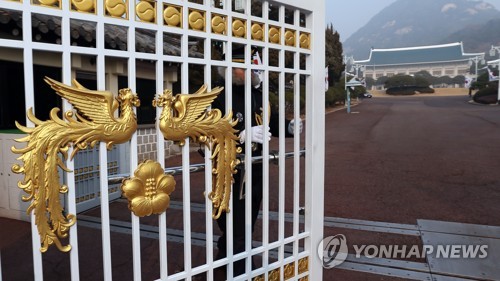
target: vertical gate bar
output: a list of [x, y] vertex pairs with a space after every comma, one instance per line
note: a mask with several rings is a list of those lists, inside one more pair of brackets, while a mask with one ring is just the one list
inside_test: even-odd
[[[133, 259], [133, 271], [134, 281], [140, 281], [141, 279], [141, 259], [140, 236], [140, 218], [131, 212], [132, 235]], [[137, 147], [135, 146], [130, 146], [133, 147]], [[137, 167], [135, 166], [130, 166], [133, 167]]]
[[213, 244], [213, 227], [212, 212], [213, 210], [211, 202], [207, 199], [207, 195], [211, 193], [212, 187], [212, 177], [211, 173], [212, 169], [212, 162], [209, 156], [211, 152], [208, 148], [205, 148], [205, 184], [205, 198], [206, 202], [205, 206], [206, 236], [206, 261], [209, 266], [209, 270], [207, 273], [207, 281], [214, 281], [213, 270], [213, 263], [214, 259], [213, 254], [214, 249]]
[[[294, 107], [294, 119], [297, 120], [300, 118], [300, 108], [301, 110], [300, 102], [301, 98], [300, 95], [302, 94], [300, 80], [300, 74], [297, 73], [300, 71], [300, 53], [298, 49], [299, 43], [298, 36], [296, 36], [295, 41], [294, 64], [294, 86], [294, 104], [298, 107]], [[295, 174], [297, 174], [295, 181], [299, 187], [298, 189], [300, 192], [300, 170], [301, 172], [300, 163], [300, 140], [302, 135], [305, 131], [298, 134], [299, 130], [299, 126], [295, 126], [294, 137], [294, 167], [296, 167], [296, 171]], [[297, 234], [299, 233], [300, 215], [300, 205], [300, 199], [295, 204], [293, 219], [298, 221], [294, 221], [294, 225], [297, 225]], [[294, 12], [294, 24], [296, 28], [300, 25], [300, 10], [296, 9]], [[293, 252], [294, 257], [298, 257], [299, 245], [298, 241], [294, 243]], [[294, 276], [298, 276], [299, 274], [298, 270], [299, 266], [298, 265], [294, 267]]]
[[160, 257], [160, 277], [163, 281], [167, 278], [168, 274], [168, 265], [167, 244], [167, 231], [166, 214], [164, 211], [159, 217], [159, 235]]
[[[78, 258], [78, 221], [76, 221], [74, 225], [70, 228], [69, 233], [69, 242], [71, 246], [70, 257], [71, 280], [75, 281], [80, 280], [80, 274]], [[66, 173], [66, 180], [67, 178], [69, 188], [68, 189], [68, 213], [72, 214], [76, 214], [76, 201], [75, 197], [76, 191], [75, 178], [75, 174], [71, 172], [72, 173]], [[66, 166], [70, 171], [74, 171], [74, 161], [66, 161]], [[67, 151], [70, 156], [73, 151], [72, 147]]]
[[[286, 173], [285, 164], [285, 154], [286, 150], [285, 143], [285, 97], [283, 92], [279, 91], [278, 93], [279, 123], [279, 130], [280, 134], [279, 141], [279, 166], [278, 170], [279, 174], [279, 209], [278, 213], [279, 219], [278, 221], [279, 225], [279, 237], [280, 245], [284, 245], [283, 244], [285, 237], [285, 195], [286, 191], [285, 186], [285, 177]], [[282, 246], [279, 250], [279, 254], [278, 258], [283, 261], [284, 257], [284, 247]], [[266, 79], [269, 79], [268, 75]], [[269, 73], [268, 71], [265, 72]]]
[[[129, 9], [128, 24], [127, 49], [130, 56], [128, 62], [128, 88], [132, 89], [133, 92], [136, 92], [136, 75], [137, 71], [136, 66], [135, 33], [136, 32], [135, 25], [136, 20], [135, 13], [135, 9], [136, 1], [132, 0], [128, 0]], [[133, 259], [133, 271], [134, 281], [141, 281], [141, 262], [140, 229], [140, 218], [131, 212]], [[137, 130], [132, 136], [130, 142], [130, 175], [133, 175], [133, 173], [138, 164], [137, 141]], [[138, 112], [137, 111], [134, 107], [134, 112]]]
[[306, 185], [305, 196], [306, 209], [305, 226], [306, 231], [310, 231], [310, 237], [305, 240], [305, 250], [311, 254], [310, 259], [310, 271], [309, 280], [322, 280], [323, 269], [320, 259], [314, 256], [318, 245], [323, 238], [324, 194], [324, 183], [325, 119], [324, 105], [325, 99], [323, 94], [314, 94], [324, 92], [325, 46], [325, 36], [324, 38], [325, 22], [324, 1], [320, 0], [311, 2], [313, 12], [307, 16], [306, 22], [312, 29], [311, 35], [313, 39], [310, 46], [315, 50], [306, 61], [308, 68], [313, 74], [306, 79], [306, 128], [311, 131], [306, 135], [306, 177], [305, 181]]
[[[189, 274], [186, 280], [191, 281], [191, 237], [190, 196], [190, 175], [189, 164], [190, 166], [189, 156], [190, 140], [186, 139], [184, 146], [182, 148], [182, 177], [183, 207], [184, 247], [184, 271]], [[181, 68], [181, 79], [182, 83], [181, 86], [183, 93], [189, 93], [189, 63], [182, 63]], [[182, 38], [182, 57], [188, 58], [188, 36], [184, 35]], [[184, 19], [187, 19], [187, 13], [184, 13]]]
[[3, 280], [2, 275], [2, 270], [1, 255], [1, 250], [0, 252], [0, 281], [2, 281]]
[[109, 205], [108, 188], [107, 179], [108, 175], [107, 170], [107, 153], [106, 144], [102, 141], [99, 145], [99, 160], [100, 182], [101, 204], [102, 237], [103, 255], [103, 260], [104, 280], [112, 280], [111, 248], [110, 243], [110, 232], [109, 209]]
[[[103, 260], [104, 281], [112, 281], [112, 276], [111, 249], [110, 244], [110, 232], [108, 192], [108, 184], [107, 179], [108, 175], [107, 170], [107, 149], [105, 143], [101, 142], [99, 145], [99, 173], [100, 179], [99, 181], [101, 197], [101, 220], [102, 234]], [[99, 17], [96, 28], [96, 41], [97, 48], [100, 52], [97, 56], [97, 60], [96, 64], [97, 68], [97, 90], [105, 90], [105, 57], [103, 54], [105, 50], [104, 41], [104, 36], [105, 32], [104, 27], [104, 23], [102, 19], [104, 16], [102, 9], [97, 8]]]
[[[263, 196], [263, 202], [262, 206], [263, 212], [263, 224], [262, 243], [266, 249], [263, 253], [262, 260], [262, 264], [264, 268], [267, 268], [269, 261], [269, 193], [270, 188], [269, 185], [269, 142], [265, 138], [264, 140], [262, 153], [263, 157], [263, 166], [262, 164], [263, 172], [263, 184], [262, 188]], [[263, 118], [266, 129], [270, 126], [269, 122], [270, 118], [269, 112], [270, 108], [269, 97], [269, 82], [267, 78], [262, 85], [263, 94], [262, 97], [262, 106]], [[267, 9], [263, 10], [267, 12]]]
[[[204, 149], [205, 153], [205, 174], [204, 172], [205, 180], [205, 191], [204, 195], [205, 199], [205, 218], [206, 248], [206, 262], [209, 266], [208, 265], [207, 280], [209, 281], [213, 281], [214, 276], [213, 275], [213, 232], [212, 205], [208, 197], [212, 189], [212, 169], [211, 152], [206, 145]], [[205, 67], [204, 76], [205, 74], [204, 80], [210, 90], [212, 89], [212, 74], [212, 66], [210, 60]], [[208, 37], [204, 42], [204, 58], [211, 58], [212, 49], [211, 46], [211, 41]], [[209, 26], [211, 15], [210, 12], [207, 17], [207, 26]]]
[[191, 229], [190, 196], [190, 186], [189, 155], [189, 148], [190, 144], [189, 139], [186, 139], [186, 143], [182, 148], [182, 166], [183, 174], [182, 172], [183, 195], [183, 203], [184, 237], [184, 269], [187, 274], [187, 281], [191, 280]]
[[[23, 50], [23, 65], [25, 85], [25, 102], [26, 110], [33, 107], [33, 113], [36, 113], [36, 109], [34, 105], [33, 64], [33, 50], [31, 46], [32, 38], [31, 7], [31, 1], [23, 1], [22, 21], [23, 27], [23, 42], [27, 42]], [[36, 225], [36, 221], [33, 210], [30, 213], [32, 244], [33, 260], [34, 280], [39, 281], [43, 280], [43, 273], [42, 256], [40, 250], [40, 237]], [[26, 125], [30, 127], [35, 126], [26, 116]]]
[[[229, 265], [232, 263], [233, 253], [233, 212], [228, 212], [230, 213], [226, 213], [226, 256], [228, 259], [228, 266], [226, 266], [227, 274], [227, 278], [232, 278], [233, 274], [233, 267]], [[232, 108], [233, 93], [232, 88], [232, 70], [234, 64], [230, 63], [228, 68], [225, 69], [225, 89], [226, 94], [225, 99], [226, 105], [226, 115]], [[225, 57], [226, 62], [231, 62], [232, 54], [232, 41], [229, 40], [226, 44]], [[233, 201], [233, 196], [230, 196], [229, 205], [229, 210], [233, 209], [234, 202]], [[225, 3], [227, 4], [226, 11], [231, 11], [232, 4], [227, 2]], [[232, 22], [232, 18], [228, 12], [228, 22]], [[228, 31], [228, 36], [232, 36], [232, 31], [230, 28]]]
[[[252, 223], [251, 225], [252, 217], [252, 200], [253, 196], [252, 175], [253, 170], [251, 158], [252, 158], [252, 146], [251, 133], [245, 135], [245, 173], [244, 171], [245, 179], [244, 189], [245, 203], [245, 251], [250, 251], [252, 246]], [[251, 106], [252, 105], [251, 94], [251, 70], [248, 66], [249, 64], [249, 46], [245, 46], [245, 74], [244, 95], [245, 115], [244, 119], [245, 123], [245, 129], [248, 133], [251, 130], [253, 117], [254, 118]], [[246, 271], [248, 271], [250, 261], [246, 258]], [[235, 93], [236, 95], [241, 96], [242, 93]], [[243, 189], [243, 185], [239, 187]]]
[[[69, 5], [65, 5], [62, 10], [61, 29], [61, 36], [63, 49], [62, 58], [62, 79], [64, 84], [71, 85], [72, 75], [72, 60], [71, 53], [69, 49], [70, 43], [70, 22]], [[69, 241], [71, 246], [70, 257], [70, 264], [71, 280], [76, 281], [80, 280], [79, 273], [79, 259], [78, 236], [77, 226], [78, 222], [76, 221], [74, 225], [70, 229], [69, 234]], [[74, 170], [75, 169], [74, 160], [67, 159], [65, 164], [68, 169], [73, 172], [66, 173], [66, 183], [68, 187], [67, 199], [68, 213], [73, 214], [77, 214], [76, 203], [76, 190]], [[63, 99], [63, 111], [72, 110], [72, 106], [67, 100]], [[74, 149], [70, 146], [68, 153], [71, 155]]]
[[[300, 146], [300, 135], [296, 134], [297, 130], [294, 131], [293, 146], [294, 155], [293, 158], [293, 191], [294, 189], [293, 198], [293, 235], [295, 238], [293, 245], [293, 256], [296, 257], [298, 256], [299, 243], [298, 239], [300, 222], [299, 214], [300, 202]], [[300, 111], [300, 80], [297, 84], [297, 75], [298, 74], [294, 73], [293, 105], [293, 116], [294, 120], [298, 120], [299, 115]], [[298, 61], [296, 57], [296, 53], [294, 53], [294, 68], [296, 71], [296, 62]], [[294, 267], [297, 271], [298, 266]], [[295, 129], [299, 128], [295, 125]]]
[[[299, 233], [300, 219], [299, 211], [300, 207], [300, 190], [301, 192], [300, 183], [300, 134], [298, 134], [298, 124], [296, 121], [294, 131], [294, 149], [293, 147], [294, 155], [293, 159], [294, 165], [294, 177], [293, 181], [294, 185], [293, 212], [293, 232], [296, 239], [293, 245], [293, 256], [296, 257], [298, 256], [299, 244], [298, 237]], [[298, 120], [300, 117], [300, 84], [299, 75], [295, 73], [294, 76], [294, 110], [294, 120]], [[297, 271], [298, 266], [294, 267]], [[297, 61], [295, 54], [295, 61]]]
[[[159, 231], [160, 273], [160, 277], [163, 281], [167, 278], [168, 274], [167, 236], [167, 231], [166, 212], [163, 212], [158, 218]], [[157, 146], [157, 160], [160, 164], [162, 168], [165, 168], [165, 144], [164, 137], [159, 129], [159, 117], [162, 111], [162, 107], [156, 107], [156, 125], [155, 123]], [[161, 94], [163, 91], [165, 86], [164, 75], [164, 61], [159, 59], [156, 63], [156, 88], [157, 94]], [[162, 57], [164, 52], [163, 45], [163, 33], [160, 28], [157, 32], [155, 41], [156, 45], [156, 54], [158, 58]], [[163, 9], [157, 8], [156, 18], [161, 20]]]
[[[282, 133], [283, 142], [284, 144], [284, 139], [288, 128], [286, 128], [286, 98], [285, 85], [286, 79], [284, 70], [285, 62], [285, 50], [279, 50], [279, 63], [278, 61], [279, 69], [279, 84], [278, 88], [279, 90], [280, 106], [284, 107], [279, 108], [280, 120], [283, 124], [283, 131], [280, 132], [280, 137]], [[279, 266], [280, 276], [283, 276], [283, 262], [285, 257], [284, 254], [284, 246], [285, 245], [281, 244], [280, 250], [282, 250], [282, 254], [278, 256], [278, 260]], [[285, 164], [282, 165], [278, 168], [285, 170]], [[281, 215], [284, 221], [284, 210], [283, 213], [278, 215]], [[283, 34], [282, 28], [279, 33]], [[286, 146], [283, 146], [283, 151], [285, 150]], [[280, 11], [281, 15], [284, 11]], [[283, 8], [281, 5], [280, 10]], [[284, 170], [283, 174], [286, 175]]]

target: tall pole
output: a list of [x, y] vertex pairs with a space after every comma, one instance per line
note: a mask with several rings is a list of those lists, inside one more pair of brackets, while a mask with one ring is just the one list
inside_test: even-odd
[[346, 100], [347, 106], [347, 113], [350, 113], [350, 94], [349, 90], [347, 86], [347, 77], [348, 73], [347, 68], [347, 64], [351, 61], [353, 61], [352, 56], [349, 60], [347, 56], [344, 56], [344, 62], [345, 66], [344, 75], [344, 89], [346, 93], [346, 97], [347, 101]]
[[346, 100], [347, 108], [347, 113], [350, 113], [350, 92], [348, 87], [347, 86], [347, 77], [348, 73], [345, 69], [344, 74], [344, 89], [346, 93], [346, 97], [347, 101]]
[[[478, 63], [481, 61], [483, 61], [483, 57], [482, 55], [478, 55], [480, 56], [476, 56], [469, 59], [470, 62], [474, 62], [475, 64], [475, 78], [477, 81], [478, 71]], [[481, 62], [483, 63], [485, 62]], [[471, 65], [470, 63], [469, 65]]]
[[478, 66], [478, 60], [476, 56], [474, 60], [475, 64], [475, 78], [477, 82], [478, 72], [478, 68], [477, 70]]
[[498, 76], [499, 78], [498, 83], [497, 100], [497, 104], [500, 104], [500, 46], [493, 46], [493, 45], [491, 46], [490, 55], [493, 56], [496, 54], [494, 53], [498, 53], [499, 57], [498, 62], [498, 68], [499, 72]]
[[[356, 75], [356, 78], [359, 78], [359, 70], [362, 69], [360, 70], [364, 71], [363, 68], [365, 66], [358, 64], [354, 64], [353, 67], [354, 68], [356, 72], [355, 71]], [[364, 75], [364, 72], [363, 73]]]

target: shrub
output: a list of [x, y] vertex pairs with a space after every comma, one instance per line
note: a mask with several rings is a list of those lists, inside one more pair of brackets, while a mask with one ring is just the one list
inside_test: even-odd
[[[495, 104], [497, 103], [498, 95], [498, 86], [496, 85], [494, 86], [490, 86], [482, 89], [475, 93], [473, 97], [473, 100], [478, 103], [485, 104]], [[492, 82], [490, 85], [493, 84]]]
[[422, 93], [434, 93], [434, 89], [427, 87], [407, 86], [403, 86], [399, 87], [393, 87], [386, 90], [386, 93], [390, 95], [413, 95], [417, 92]]

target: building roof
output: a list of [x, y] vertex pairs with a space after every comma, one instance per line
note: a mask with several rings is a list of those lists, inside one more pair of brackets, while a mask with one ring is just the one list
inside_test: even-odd
[[497, 67], [499, 65], [500, 61], [500, 59], [496, 59], [496, 60], [487, 61], [488, 66], [489, 65], [493, 65], [491, 66]]
[[371, 65], [377, 65], [381, 66], [386, 65], [399, 65], [412, 64], [433, 63], [437, 63], [457, 61], [465, 61], [472, 57], [480, 56], [484, 56], [484, 53], [463, 53], [463, 46], [461, 42], [447, 44], [401, 48], [383, 49], [371, 49], [370, 55], [368, 60], [355, 61], [356, 64]]

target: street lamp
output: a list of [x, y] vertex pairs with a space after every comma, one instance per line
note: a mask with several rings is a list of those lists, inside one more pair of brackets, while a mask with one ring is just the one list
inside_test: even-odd
[[[351, 113], [350, 104], [351, 103], [349, 87], [362, 86], [362, 83], [355, 79], [356, 78], [358, 78], [358, 71], [360, 68], [363, 72], [364, 70], [364, 66], [356, 64], [354, 64], [354, 59], [351, 55], [350, 57], [344, 56], [343, 59], [344, 65], [345, 63], [344, 78], [345, 85], [344, 90], [346, 91], [347, 103], [347, 113]], [[349, 73], [348, 71], [352, 69], [352, 68], [356, 69], [356, 74]], [[348, 81], [347, 82], [347, 77], [348, 75], [352, 77], [354, 78], [352, 79]]]
[[356, 64], [355, 63], [352, 67], [354, 68], [356, 72], [355, 73], [357, 79], [359, 76], [359, 70], [361, 70], [364, 74], [365, 67], [364, 65]]
[[478, 63], [479, 61], [482, 65], [483, 64], [485, 63], [483, 55], [479, 55], [471, 58], [469, 58], [469, 66], [472, 66], [472, 63], [475, 63], [475, 78], [477, 82], [478, 72]]
[[[347, 98], [347, 113], [351, 113], [350, 106], [351, 101], [350, 96], [350, 92], [349, 87], [363, 86], [362, 85], [362, 83], [355, 78], [355, 75], [346, 71], [344, 71], [345, 87], [346, 94]], [[353, 78], [347, 82], [347, 75], [352, 76]]]
[[[498, 64], [499, 74], [500, 72], [500, 46], [493, 46], [492, 44], [490, 51], [490, 56], [495, 56], [495, 53], [498, 53], [499, 55], [499, 61], [498, 59], [499, 66]], [[497, 94], [497, 104], [500, 104], [500, 79], [499, 77], [499, 82]], [[500, 73], [499, 76], [500, 78]]]

